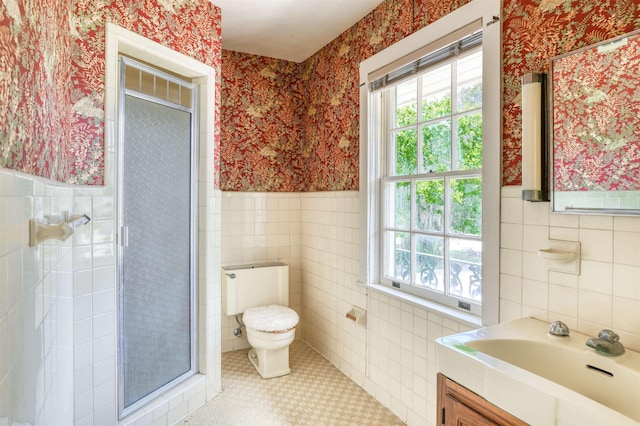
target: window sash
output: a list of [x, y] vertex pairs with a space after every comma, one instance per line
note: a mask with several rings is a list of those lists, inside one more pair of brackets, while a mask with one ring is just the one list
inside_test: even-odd
[[[380, 241], [380, 279], [382, 283], [396, 287], [404, 291], [450, 306], [463, 309], [475, 314], [480, 314], [482, 303], [472, 298], [471, 280], [466, 296], [452, 294], [451, 285], [458, 278], [458, 274], [452, 273], [452, 264], [456, 264], [457, 271], [465, 267], [465, 263], [453, 258], [450, 246], [453, 242], [465, 241], [483, 244], [481, 235], [470, 235], [451, 232], [451, 209], [450, 179], [463, 178], [482, 178], [482, 169], [457, 170], [454, 162], [458, 137], [456, 122], [458, 117], [473, 113], [482, 113], [482, 108], [458, 112], [453, 99], [457, 94], [457, 83], [454, 76], [451, 82], [452, 111], [447, 115], [422, 121], [422, 85], [419, 78], [434, 67], [442, 65], [442, 60], [434, 66], [420, 70], [416, 84], [417, 120], [415, 124], [393, 127], [396, 108], [390, 92], [405, 80], [400, 81], [371, 96], [377, 98], [380, 105], [377, 109], [382, 116], [380, 133], [383, 137], [385, 146], [380, 183], [381, 202]], [[451, 120], [451, 141], [449, 170], [444, 172], [425, 172], [422, 167], [422, 152], [421, 129], [426, 125], [444, 119]], [[419, 230], [416, 226], [416, 182], [438, 179], [444, 180], [444, 225], [442, 231]], [[394, 132], [416, 128], [417, 137], [415, 173], [396, 175], [389, 172], [395, 173], [395, 143], [392, 136]], [[391, 185], [398, 182], [410, 182], [410, 223], [408, 227], [390, 226], [392, 217], [388, 207], [395, 203], [389, 199]], [[408, 253], [410, 270], [396, 271], [396, 242], [389, 241], [390, 235], [408, 234], [410, 243]], [[421, 238], [441, 238], [443, 247], [441, 262], [436, 255], [418, 252], [417, 240]], [[434, 261], [441, 265], [440, 279], [443, 284], [434, 291], [428, 288], [435, 280], [428, 276], [433, 276], [435, 268], [429, 265], [424, 259], [431, 259], [432, 266]], [[483, 267], [467, 262], [466, 267], [469, 271]], [[482, 48], [475, 46], [469, 51], [465, 52], [465, 56]], [[459, 58], [448, 58], [454, 67]], [[418, 256], [423, 258], [422, 266], [419, 265]], [[452, 69], [451, 75], [456, 76], [456, 70]]]

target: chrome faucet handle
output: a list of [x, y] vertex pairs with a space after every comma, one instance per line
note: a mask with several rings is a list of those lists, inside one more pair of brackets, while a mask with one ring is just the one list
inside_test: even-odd
[[598, 338], [605, 340], [609, 342], [614, 343], [619, 341], [619, 335], [613, 331], [609, 329], [602, 329], [598, 334]]
[[621, 355], [625, 352], [625, 348], [619, 341], [619, 335], [610, 329], [603, 329], [598, 334], [598, 338], [590, 338], [585, 342], [587, 346], [592, 348], [602, 354], [609, 356], [617, 356]]
[[555, 321], [550, 325], [549, 334], [556, 336], [565, 337], [569, 336], [570, 332], [569, 328], [564, 322], [560, 321]]

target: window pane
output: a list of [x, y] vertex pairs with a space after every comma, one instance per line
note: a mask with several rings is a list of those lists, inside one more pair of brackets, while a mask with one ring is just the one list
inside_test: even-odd
[[458, 147], [458, 170], [466, 170], [481, 169], [482, 165], [482, 113], [473, 113], [459, 117], [457, 121]]
[[425, 121], [445, 116], [451, 114], [451, 64], [447, 64], [425, 73], [422, 77], [422, 120]]
[[460, 59], [457, 63], [457, 111], [460, 112], [482, 107], [482, 53], [479, 51]]
[[450, 180], [451, 200], [451, 222], [450, 229], [452, 233], [464, 234], [480, 236], [481, 234], [482, 217], [481, 213], [482, 201], [482, 179], [479, 177], [471, 178], [459, 178]]
[[395, 128], [418, 123], [417, 122], [417, 79], [415, 78], [400, 84], [395, 87], [395, 115], [394, 126]]
[[450, 239], [450, 281], [449, 294], [458, 296], [478, 302], [481, 302], [481, 277], [482, 267], [481, 263], [482, 253], [482, 245], [481, 241], [460, 239]]
[[390, 254], [384, 257], [393, 261], [390, 265], [385, 265], [385, 275], [392, 277], [392, 279], [409, 282], [410, 277], [411, 265], [410, 261], [411, 257], [410, 252], [410, 234], [402, 232], [385, 232], [385, 236], [388, 242], [384, 247], [392, 249]]
[[416, 238], [416, 260], [417, 264], [415, 282], [420, 286], [426, 287], [444, 293], [444, 238], [438, 237], [419, 235]]
[[422, 165], [424, 173], [442, 172], [449, 171], [451, 163], [451, 123], [450, 119], [445, 119], [422, 127], [422, 153], [423, 161]]
[[444, 189], [445, 185], [443, 180], [428, 180], [426, 181], [420, 181], [416, 182], [416, 226], [419, 231], [443, 231], [444, 213]]
[[387, 214], [388, 220], [387, 226], [395, 228], [399, 228], [409, 230], [410, 228], [411, 201], [410, 194], [410, 182], [393, 182], [386, 184], [389, 189], [389, 202], [387, 205]]
[[415, 174], [417, 171], [417, 132], [415, 128], [392, 133], [393, 134], [395, 153], [395, 172], [390, 175], [404, 175]]

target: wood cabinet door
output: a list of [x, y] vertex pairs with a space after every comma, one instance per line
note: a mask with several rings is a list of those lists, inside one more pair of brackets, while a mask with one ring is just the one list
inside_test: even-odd
[[443, 425], [470, 426], [493, 425], [528, 425], [519, 419], [489, 402], [480, 396], [469, 390], [463, 386], [449, 379], [445, 376], [439, 373], [437, 383], [438, 390], [437, 395], [437, 405], [439, 420], [439, 424]]

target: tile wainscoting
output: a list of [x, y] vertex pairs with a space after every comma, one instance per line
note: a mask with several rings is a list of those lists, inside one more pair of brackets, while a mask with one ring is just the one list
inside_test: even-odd
[[[281, 261], [289, 265], [289, 306], [301, 315], [301, 202], [299, 193], [265, 193], [223, 192], [221, 201], [222, 209], [222, 265], [242, 265], [273, 261]], [[232, 333], [238, 326], [234, 316], [229, 317], [222, 313], [222, 352], [249, 348], [246, 336], [239, 338]], [[301, 337], [302, 325], [299, 325], [296, 334], [296, 339]]]
[[0, 396], [0, 424], [72, 424], [74, 419], [74, 342], [73, 337], [74, 327], [73, 250], [71, 238], [64, 242], [48, 240], [33, 248], [29, 248], [29, 219], [59, 214], [63, 211], [73, 211], [73, 190], [64, 186], [29, 177], [23, 174], [0, 169]]
[[[223, 193], [223, 264], [286, 259], [294, 266], [291, 297], [302, 316], [301, 331], [297, 334], [348, 376], [409, 424], [436, 424], [435, 407], [435, 338], [465, 330], [470, 326], [357, 284], [360, 216], [358, 191], [287, 194]], [[502, 187], [500, 308], [501, 322], [528, 315], [549, 321], [561, 319], [577, 330], [592, 334], [605, 327], [615, 328], [628, 348], [640, 350], [640, 218], [559, 215], [551, 213], [549, 203], [528, 203], [521, 200], [519, 186]], [[582, 274], [578, 276], [549, 271], [545, 261], [535, 253], [551, 239], [580, 241], [582, 245]], [[245, 348], [246, 343], [234, 343], [235, 319], [223, 317], [223, 350]], [[353, 305], [367, 309], [367, 328], [358, 327], [344, 316]]]
[[[602, 328], [611, 328], [619, 334], [621, 342], [628, 348], [640, 351], [640, 218], [634, 217], [559, 214], [550, 212], [550, 203], [521, 202], [521, 186], [509, 186], [502, 189], [501, 219], [501, 242], [500, 317], [502, 321], [528, 316], [551, 322], [559, 319], [568, 324], [570, 328], [594, 337]], [[581, 245], [581, 274], [577, 275], [550, 271], [545, 260], [537, 256], [537, 250], [548, 247], [549, 239], [555, 240], [578, 241]]]
[[[236, 320], [222, 316], [219, 310], [219, 265], [281, 260], [291, 264], [291, 304], [302, 316], [299, 335], [333, 364], [409, 424], [435, 424], [435, 338], [468, 329], [469, 325], [358, 285], [360, 204], [358, 192], [333, 192], [278, 194], [230, 193], [211, 192], [201, 216], [204, 246], [201, 255], [220, 246], [222, 261], [202, 262], [200, 328], [210, 346], [202, 348], [201, 358], [211, 373], [205, 386], [200, 383], [171, 403], [178, 411], [170, 412], [160, 407], [137, 420], [177, 419], [180, 411], [208, 399], [219, 389], [220, 377], [214, 377], [220, 362], [220, 349], [227, 351], [243, 347], [232, 335]], [[111, 424], [115, 411], [115, 343], [114, 218], [113, 196], [105, 188], [71, 188], [0, 168], [0, 310], [0, 340], [11, 344], [0, 346], [0, 393], [13, 396], [0, 404], [0, 420], [42, 423], [44, 418], [60, 419], [60, 424], [74, 418], [77, 424]], [[501, 321], [529, 315], [548, 321], [562, 319], [573, 328], [590, 335], [607, 326], [617, 331], [626, 347], [640, 351], [640, 218], [550, 214], [548, 203], [521, 202], [519, 186], [502, 188], [501, 237]], [[76, 212], [88, 213], [93, 219], [66, 242], [45, 242], [37, 248], [28, 248], [28, 219], [67, 211]], [[550, 239], [580, 241], [582, 247], [581, 276], [552, 272], [536, 254]], [[353, 305], [367, 309], [367, 328], [360, 327], [344, 316]]]
[[[65, 425], [117, 425], [116, 361], [116, 254], [115, 204], [112, 186], [90, 188], [67, 185], [0, 168], [0, 424]], [[118, 424], [173, 424], [219, 393], [221, 387], [219, 263], [220, 244], [219, 217], [220, 206], [219, 191], [212, 190], [210, 179], [201, 183], [202, 199], [200, 220], [199, 333], [200, 342], [199, 371], [203, 373], [173, 389]], [[29, 219], [65, 213], [87, 214], [92, 220], [78, 229], [66, 241], [48, 240], [29, 248]]]

